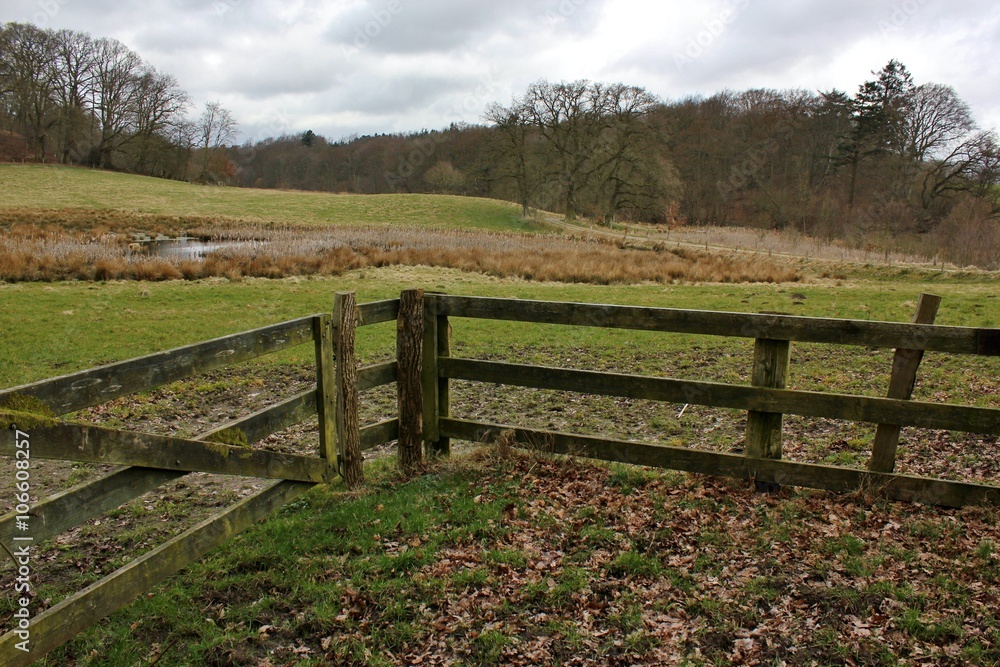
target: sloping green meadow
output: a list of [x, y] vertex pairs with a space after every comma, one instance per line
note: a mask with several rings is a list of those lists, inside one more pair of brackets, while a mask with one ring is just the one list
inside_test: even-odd
[[516, 231], [526, 229], [518, 207], [507, 202], [467, 197], [416, 194], [360, 195], [221, 187], [203, 185], [94, 170], [41, 165], [0, 165], [0, 208], [54, 209], [65, 208], [110, 209], [161, 215], [219, 217], [286, 224], [409, 225], [443, 228], [470, 228], [503, 231]]

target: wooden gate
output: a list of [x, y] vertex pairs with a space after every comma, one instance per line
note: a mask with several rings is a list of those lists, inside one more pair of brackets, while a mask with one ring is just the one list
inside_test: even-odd
[[[0, 519], [0, 542], [15, 561], [15, 574], [25, 585], [14, 587], [16, 606], [13, 629], [0, 637], [0, 664], [11, 667], [30, 664], [278, 508], [320, 483], [332, 482], [338, 475], [358, 480], [361, 467], [361, 451], [396, 439], [397, 419], [360, 429], [356, 419], [358, 391], [395, 382], [396, 363], [392, 362], [357, 370], [353, 357], [354, 327], [396, 320], [398, 300], [356, 306], [353, 293], [337, 294], [332, 314], [320, 314], [0, 391], [0, 425], [4, 430], [0, 454], [24, 463], [24, 483], [30, 488], [30, 459], [54, 459], [127, 466], [32, 504], [26, 503]], [[29, 609], [34, 546], [191, 472], [219, 473], [272, 480], [265, 488], [192, 527], [84, 589], [34, 616]], [[190, 439], [122, 430], [60, 420], [58, 416], [310, 342], [315, 348], [317, 387], [237, 420], [219, 426]], [[288, 455], [249, 446], [291, 425], [318, 418], [320, 446], [316, 456]]]

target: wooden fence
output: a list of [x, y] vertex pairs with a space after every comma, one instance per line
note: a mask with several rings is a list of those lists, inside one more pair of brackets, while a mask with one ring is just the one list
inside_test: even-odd
[[[842, 492], [866, 489], [897, 499], [949, 506], [986, 503], [1000, 505], [1000, 487], [893, 473], [900, 426], [1000, 435], [1000, 409], [909, 401], [919, 360], [924, 351], [969, 355], [1000, 356], [1000, 329], [936, 326], [925, 322], [933, 319], [939, 299], [926, 295], [922, 297], [912, 324], [822, 318], [518, 300], [426, 294], [424, 299], [424, 327], [421, 362], [423, 438], [434, 451], [447, 452], [449, 439], [484, 441], [506, 432], [522, 445], [558, 453], [750, 480], [763, 487], [786, 484]], [[629, 375], [458, 358], [449, 354], [452, 318], [469, 318], [747, 338], [755, 340], [751, 386], [702, 381]], [[747, 411], [746, 444], [743, 455], [553, 432], [451, 417], [449, 402], [450, 380], [459, 380], [735, 409]], [[887, 398], [785, 389], [792, 341], [897, 349]], [[782, 460], [782, 417], [787, 414], [879, 424], [868, 470]], [[401, 440], [403, 425], [415, 420], [400, 413]]]
[[[15, 648], [23, 638], [15, 629], [0, 637], [0, 664], [26, 666], [293, 498], [340, 475], [351, 487], [363, 481], [362, 450], [398, 439], [400, 467], [418, 471], [424, 456], [448, 455], [451, 439], [486, 441], [506, 432], [519, 445], [551, 452], [751, 480], [763, 486], [784, 484], [840, 491], [867, 489], [893, 498], [952, 506], [980, 503], [1000, 504], [1000, 487], [894, 474], [895, 451], [900, 425], [1000, 435], [1000, 409], [909, 401], [922, 352], [1000, 356], [1000, 330], [932, 325], [937, 298], [923, 297], [912, 324], [454, 296], [408, 289], [400, 298], [357, 306], [353, 293], [337, 294], [333, 311], [23, 386], [0, 391], [0, 425], [18, 424], [31, 432], [31, 457], [107, 463], [128, 467], [43, 500], [30, 508], [31, 540], [40, 543], [193, 470], [274, 479], [270, 486], [177, 536], [30, 620], [31, 653]], [[751, 385], [744, 385], [501, 363], [452, 356], [451, 330], [456, 318], [500, 320], [755, 339]], [[553, 432], [452, 417], [449, 383], [459, 380], [747, 410], [746, 448], [742, 455]], [[60, 415], [309, 342], [315, 347], [316, 388], [190, 439], [153, 435], [66, 422], [1, 407], [34, 399]], [[792, 342], [896, 348], [888, 398], [785, 389]], [[782, 416], [788, 414], [879, 423], [868, 471], [781, 460]], [[318, 456], [296, 456], [225, 443], [253, 443], [294, 423], [317, 418], [320, 442]], [[356, 326], [397, 322], [396, 361], [358, 369], [354, 350]], [[357, 414], [362, 391], [393, 383], [397, 385], [398, 417], [361, 428]], [[16, 514], [0, 517], [0, 543], [11, 544], [16, 535]], [[0, 455], [14, 456], [14, 446], [7, 440], [0, 448]]]
[[[337, 294], [332, 314], [321, 314], [0, 391], [0, 423], [6, 432], [13, 424], [30, 436], [30, 457], [110, 464], [127, 467], [34, 503], [26, 517], [13, 512], [0, 518], [0, 544], [20, 546], [37, 544], [103, 514], [189, 472], [200, 471], [275, 480], [256, 494], [240, 501], [137, 558], [97, 582], [36, 615], [22, 633], [16, 628], [0, 637], [0, 664], [8, 666], [28, 665], [276, 509], [320, 483], [330, 482], [339, 474], [355, 485], [361, 478], [361, 451], [397, 439], [397, 419], [361, 428], [356, 420], [358, 391], [395, 382], [396, 362], [356, 369], [353, 345], [355, 327], [396, 320], [399, 300], [356, 306], [353, 293]], [[309, 342], [315, 347], [317, 387], [190, 439], [133, 432], [41, 417], [38, 407], [58, 416]], [[249, 446], [295, 423], [318, 418], [320, 444], [317, 456], [283, 454]], [[0, 455], [15, 457], [15, 444], [5, 435]], [[19, 519], [30, 528], [28, 532], [18, 531]], [[28, 637], [27, 652], [16, 647]]]

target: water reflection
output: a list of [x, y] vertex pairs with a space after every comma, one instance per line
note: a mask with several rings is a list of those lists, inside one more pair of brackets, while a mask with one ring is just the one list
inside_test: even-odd
[[150, 256], [163, 258], [183, 260], [202, 260], [209, 254], [219, 249], [246, 246], [247, 242], [237, 241], [207, 241], [194, 237], [181, 237], [183, 238], [147, 240], [141, 241], [142, 251]]

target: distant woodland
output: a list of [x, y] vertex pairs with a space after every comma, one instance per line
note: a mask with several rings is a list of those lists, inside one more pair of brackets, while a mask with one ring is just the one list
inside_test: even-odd
[[892, 59], [853, 92], [755, 89], [664, 101], [640, 87], [619, 83], [538, 81], [516, 98], [491, 104], [477, 122], [411, 133], [327, 138], [308, 130], [239, 145], [237, 119], [217, 102], [196, 111], [174, 77], [157, 71], [120, 42], [75, 32], [43, 30], [28, 24], [10, 23], [0, 26], [0, 160], [42, 161], [98, 167], [169, 178], [239, 186], [359, 193], [434, 192], [507, 199], [520, 205], [527, 216], [545, 210], [601, 222], [638, 221], [669, 225], [733, 225], [786, 230], [889, 250], [939, 251], [951, 261], [994, 267], [1000, 259], [1000, 141], [994, 131], [979, 128], [966, 103], [945, 83], [916, 83], [905, 65]]

